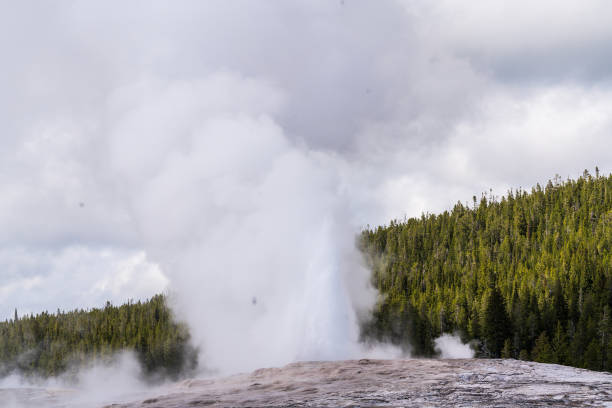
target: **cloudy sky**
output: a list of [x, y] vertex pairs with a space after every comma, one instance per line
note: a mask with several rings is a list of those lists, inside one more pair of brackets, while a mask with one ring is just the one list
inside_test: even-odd
[[[316, 251], [316, 264], [332, 259], [347, 268], [344, 240], [366, 225], [386, 224], [390, 219], [441, 211], [490, 189], [499, 196], [511, 188], [530, 188], [555, 176], [578, 177], [584, 169], [612, 172], [612, 5], [606, 1], [381, 1], [349, 0], [325, 1], [151, 1], [56, 2], [0, 1], [0, 319], [11, 316], [15, 307], [22, 313], [93, 306], [144, 298], [167, 288], [193, 297], [217, 275], [229, 276], [207, 292], [212, 306], [234, 294], [247, 298], [264, 291], [271, 279], [318, 288], [305, 273], [283, 274], [308, 262]], [[333, 274], [323, 276], [325, 288], [336, 288]], [[333, 253], [324, 253], [313, 241], [335, 247]], [[270, 295], [270, 307], [288, 300]], [[220, 287], [223, 299], [214, 297]]]

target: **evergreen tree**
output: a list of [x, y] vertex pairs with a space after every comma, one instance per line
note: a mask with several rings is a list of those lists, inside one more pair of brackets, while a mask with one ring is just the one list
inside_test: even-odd
[[542, 332], [536, 341], [533, 349], [531, 354], [532, 360], [543, 363], [552, 363], [554, 360], [553, 355], [553, 351], [550, 345], [548, 337], [545, 332]]
[[504, 347], [504, 343], [510, 333], [510, 322], [505, 309], [504, 300], [498, 288], [492, 287], [484, 298], [485, 300], [482, 322], [482, 337], [484, 344], [485, 353], [490, 357], [500, 357], [502, 348]]
[[[457, 203], [452, 210], [437, 215], [427, 214], [363, 231], [359, 240], [359, 246], [372, 270], [372, 281], [381, 294], [377, 311], [362, 327], [362, 339], [391, 338], [397, 344], [409, 344], [415, 354], [428, 355], [433, 340], [444, 332], [459, 332], [464, 340], [480, 340], [480, 355], [498, 357], [510, 338], [513, 352], [526, 359], [535, 347], [537, 357], [563, 364], [612, 370], [612, 328], [610, 312], [612, 301], [612, 175], [603, 176], [596, 169], [594, 178], [588, 171], [576, 180], [561, 181], [557, 176], [543, 187], [538, 185], [529, 191], [515, 190], [498, 200], [490, 194], [468, 204]], [[398, 325], [399, 310], [409, 310], [409, 317], [400, 317], [405, 322]], [[547, 354], [541, 333], [546, 335], [551, 354]]]
[[506, 339], [504, 343], [504, 346], [501, 352], [501, 357], [506, 359], [510, 358], [514, 358], [514, 354], [512, 345], [512, 341], [510, 339]]
[[602, 356], [600, 353], [600, 348], [597, 339], [593, 339], [589, 344], [584, 354], [584, 367], [593, 370], [600, 370], [602, 365]]
[[177, 377], [194, 369], [197, 363], [197, 351], [190, 343], [189, 333], [185, 325], [174, 321], [166, 305], [164, 296], [158, 295], [145, 302], [129, 303], [117, 307], [108, 302], [103, 309], [95, 308], [89, 311], [77, 310], [70, 312], [58, 312], [54, 315], [44, 312], [37, 315], [23, 316], [19, 320], [15, 310], [15, 320], [0, 322], [0, 376], [6, 375], [16, 370], [26, 375], [52, 376], [62, 374], [70, 367], [77, 368], [88, 363], [97, 358], [107, 360], [116, 352], [123, 350], [135, 350], [146, 375]]

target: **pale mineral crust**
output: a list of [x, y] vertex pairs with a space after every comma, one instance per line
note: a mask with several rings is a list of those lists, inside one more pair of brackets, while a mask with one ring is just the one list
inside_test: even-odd
[[114, 404], [108, 407], [122, 408], [235, 407], [539, 407], [543, 406], [558, 407], [612, 406], [612, 375], [564, 366], [511, 360], [474, 359], [454, 360], [411, 359], [407, 360], [366, 360], [293, 363], [281, 368], [264, 368], [251, 373], [211, 379], [197, 379], [185, 381], [165, 395], [125, 404]]

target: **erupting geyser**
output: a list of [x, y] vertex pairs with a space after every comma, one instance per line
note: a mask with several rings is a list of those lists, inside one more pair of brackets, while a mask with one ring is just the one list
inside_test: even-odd
[[[279, 109], [282, 100], [279, 91], [263, 83], [223, 73], [192, 83], [173, 85], [150, 83], [139, 84], [137, 93], [127, 89], [117, 95], [114, 105], [122, 107], [111, 140], [111, 163], [125, 200], [137, 225], [149, 256], [160, 265], [169, 279], [177, 313], [187, 319], [196, 342], [202, 349], [201, 361], [206, 368], [230, 372], [283, 364], [300, 359], [342, 359], [356, 357], [359, 349], [356, 313], [371, 306], [375, 298], [354, 243], [358, 227], [351, 224], [349, 197], [343, 189], [342, 161], [332, 155], [301, 148], [286, 137], [282, 129], [268, 114]], [[211, 89], [233, 95], [233, 100], [213, 100], [208, 96]], [[137, 155], [123, 155], [129, 146], [153, 146], [139, 150]]]

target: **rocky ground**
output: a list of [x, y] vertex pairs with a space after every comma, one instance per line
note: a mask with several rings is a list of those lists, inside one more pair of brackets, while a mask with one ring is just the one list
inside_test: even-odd
[[281, 368], [259, 369], [252, 373], [215, 379], [190, 380], [181, 384], [170, 394], [128, 404], [112, 405], [120, 408], [222, 407], [234, 406], [269, 407], [439, 407], [521, 407], [550, 406], [567, 407], [612, 406], [612, 375], [562, 366], [510, 360], [415, 360], [372, 360], [294, 363]]
[[[152, 391], [160, 396], [139, 394], [122, 400], [96, 406], [119, 408], [238, 407], [538, 407], [542, 406], [567, 407], [612, 406], [612, 375], [562, 366], [510, 360], [481, 360], [477, 359], [445, 360], [414, 359], [410, 360], [367, 360], [293, 363], [281, 368], [264, 368], [250, 373], [219, 378], [186, 380], [167, 389]], [[86, 405], [65, 402], [70, 394], [56, 391], [28, 389], [20, 391], [21, 404], [13, 395], [14, 407], [45, 406], [62, 407]], [[4, 393], [0, 388], [0, 400]]]

